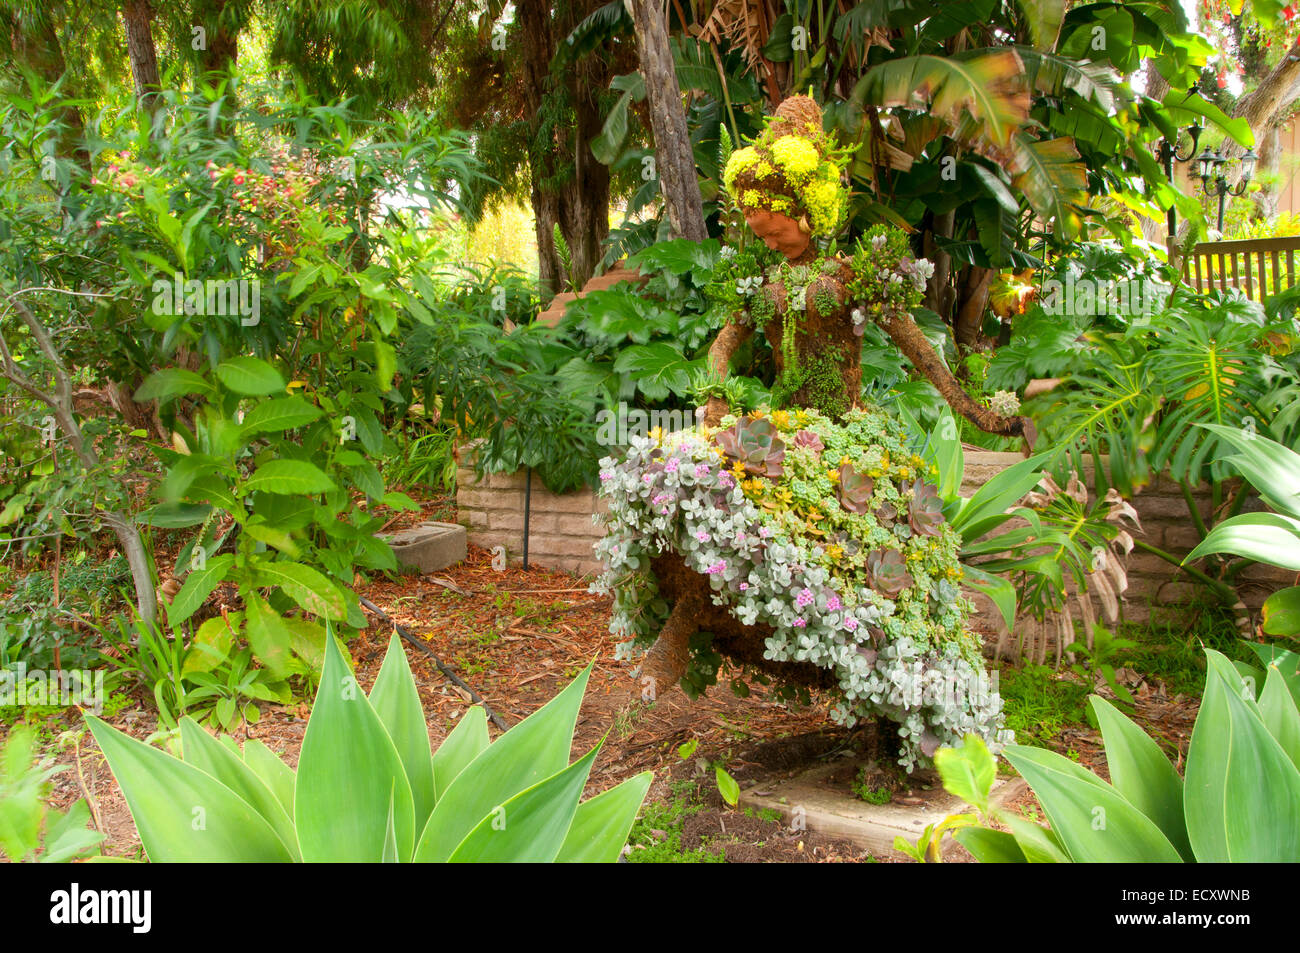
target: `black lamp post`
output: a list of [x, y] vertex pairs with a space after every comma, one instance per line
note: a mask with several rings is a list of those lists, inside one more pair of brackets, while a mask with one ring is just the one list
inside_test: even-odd
[[[1188, 131], [1191, 139], [1190, 146], [1184, 155], [1178, 147], [1177, 141], [1161, 140], [1159, 154], [1166, 175], [1172, 186], [1174, 177], [1173, 169], [1175, 161], [1185, 163], [1191, 160], [1195, 155], [1202, 128], [1199, 122], [1194, 120]], [[1176, 236], [1176, 213], [1172, 204], [1167, 213], [1167, 223], [1170, 247], [1172, 247]]]
[[1198, 158], [1198, 175], [1201, 180], [1206, 195], [1218, 197], [1218, 230], [1222, 233], [1226, 201], [1227, 196], [1239, 197], [1245, 193], [1249, 184], [1257, 157], [1251, 149], [1240, 157], [1241, 172], [1237, 185], [1229, 189], [1225, 167], [1231, 160], [1221, 152], [1213, 152], [1207, 147]]

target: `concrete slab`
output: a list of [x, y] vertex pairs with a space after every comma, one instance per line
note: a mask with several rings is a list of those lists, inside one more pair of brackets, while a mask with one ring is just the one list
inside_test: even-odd
[[[757, 810], [770, 809], [782, 814], [787, 826], [805, 829], [848, 840], [868, 850], [876, 857], [903, 857], [893, 847], [894, 839], [900, 835], [914, 843], [927, 825], [940, 822], [950, 814], [967, 812], [969, 808], [962, 800], [945, 792], [936, 777], [925, 782], [931, 784], [931, 790], [914, 790], [915, 796], [895, 800], [883, 805], [870, 804], [856, 797], [841, 784], [833, 785], [827, 782], [831, 774], [843, 775], [843, 761], [811, 768], [786, 781], [756, 785], [740, 792], [740, 804]], [[991, 801], [994, 806], [1001, 806], [1028, 790], [1023, 780], [999, 778], [993, 786]], [[961, 848], [949, 837], [944, 838], [944, 859]]]
[[392, 547], [399, 563], [403, 568], [421, 573], [430, 573], [444, 569], [465, 559], [467, 555], [467, 532], [465, 526], [455, 523], [428, 521], [394, 534], [382, 534]]

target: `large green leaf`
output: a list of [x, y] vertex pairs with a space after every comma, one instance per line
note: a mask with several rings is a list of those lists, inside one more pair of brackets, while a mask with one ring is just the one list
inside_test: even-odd
[[945, 56], [922, 55], [890, 59], [871, 67], [853, 89], [853, 101], [880, 107], [903, 106], [913, 108], [928, 99], [931, 114], [957, 124], [966, 114], [980, 123], [987, 137], [1000, 147], [1006, 145], [1013, 131], [1028, 119], [1029, 98], [1020, 81], [1024, 66], [1014, 51], [1003, 50], [969, 55]]
[[490, 745], [485, 709], [480, 706], [475, 706], [467, 710], [453, 730], [444, 740], [432, 757], [435, 791], [435, 800], [444, 794], [458, 775]]
[[168, 622], [175, 628], [188, 619], [198, 610], [211, 592], [223, 581], [226, 573], [235, 560], [232, 554], [224, 554], [207, 560], [203, 569], [193, 570], [188, 574], [184, 583], [171, 601], [167, 611]]
[[246, 606], [246, 624], [245, 632], [254, 653], [276, 680], [289, 677], [292, 652], [292, 636], [282, 617], [254, 590], [243, 593]]
[[977, 808], [982, 815], [987, 815], [989, 810], [988, 799], [992, 786], [996, 779], [996, 763], [982, 740], [972, 733], [967, 733], [961, 746], [940, 748], [934, 755], [935, 766], [941, 776], [944, 789]]
[[243, 432], [246, 437], [261, 433], [279, 432], [304, 426], [317, 420], [323, 414], [320, 409], [296, 394], [260, 403], [245, 416], [242, 423]]
[[308, 862], [378, 862], [382, 859], [391, 798], [399, 859], [410, 861], [415, 833], [412, 794], [400, 756], [388, 732], [347, 665], [335, 638], [326, 638], [325, 666], [302, 746], [294, 794], [295, 821], [303, 859]]
[[1296, 766], [1300, 769], [1300, 711], [1277, 666], [1268, 666], [1265, 687], [1259, 698], [1260, 713], [1265, 726]]
[[522, 791], [559, 772], [566, 767], [577, 715], [591, 670], [590, 664], [572, 683], [542, 708], [505, 733], [462, 770], [440, 796], [415, 852], [419, 862], [439, 862], [447, 860], [465, 837], [498, 806]]
[[1266, 727], [1255, 704], [1243, 697], [1241, 678], [1226, 656], [1207, 648], [1207, 682], [1189, 746], [1184, 785], [1185, 810], [1189, 837], [1197, 859], [1202, 862], [1293, 862], [1300, 854], [1300, 772]]
[[987, 572], [972, 564], [962, 563], [964, 585], [983, 593], [993, 602], [1009, 631], [1014, 629], [1017, 604], [1017, 595], [1015, 587], [1009, 579]]
[[1230, 553], [1292, 570], [1300, 571], [1300, 521], [1281, 514], [1261, 512], [1243, 514], [1224, 520], [1216, 525], [1183, 561], [1188, 562], [1212, 553]]
[[1073, 862], [1180, 862], [1180, 855], [1158, 827], [1113, 788], [1079, 765], [1056, 753], [1030, 747], [1010, 745], [1004, 755], [1027, 781], [1041, 804], [1053, 830]]
[[147, 856], [154, 862], [289, 862], [292, 857], [269, 822], [251, 805], [206, 772], [121, 733], [97, 717], [86, 715], [86, 719], [127, 801]]
[[1300, 586], [1293, 586], [1275, 592], [1266, 599], [1262, 607], [1262, 629], [1266, 634], [1288, 636], [1300, 635]]
[[210, 735], [193, 719], [187, 716], [180, 720], [183, 760], [215, 778], [234, 792], [258, 812], [272, 827], [293, 859], [300, 860], [296, 835], [291, 817], [275, 794], [242, 759]]
[[1233, 426], [1202, 424], [1203, 428], [1212, 432], [1237, 449], [1239, 453], [1227, 459], [1269, 502], [1282, 512], [1300, 519], [1300, 454], [1275, 441]]
[[493, 809], [462, 841], [449, 858], [450, 862], [481, 863], [520, 862], [549, 863], [554, 861], [565, 840], [575, 815], [591, 767], [599, 750], [598, 744], [585, 756], [555, 775], [525, 790]]
[[277, 585], [301, 607], [307, 611], [331, 620], [338, 621], [346, 618], [347, 609], [344, 597], [336, 585], [316, 569], [302, 564], [282, 561], [258, 560], [255, 564], [258, 585]]
[[1075, 233], [1081, 220], [1077, 208], [1087, 203], [1087, 171], [1071, 138], [1064, 136], [1048, 140], [1037, 139], [1018, 133], [1012, 137], [1013, 164], [1011, 170], [1013, 174], [1012, 185], [1020, 190], [1039, 217], [1051, 224], [1058, 237], [1065, 238]]
[[965, 827], [954, 832], [953, 837], [981, 863], [1028, 863], [1027, 858], [1013, 834], [981, 827]]
[[617, 861], [653, 779], [653, 774], [647, 771], [637, 775], [579, 805], [563, 844], [555, 860], [559, 862], [610, 863]]
[[285, 495], [313, 494], [330, 491], [336, 487], [334, 481], [315, 465], [304, 461], [288, 459], [274, 459], [260, 466], [246, 481], [245, 488], [248, 493], [257, 491]]
[[1110, 703], [1098, 696], [1092, 696], [1091, 704], [1101, 730], [1112, 784], [1121, 795], [1156, 824], [1188, 863], [1195, 860], [1187, 834], [1183, 806], [1183, 781], [1156, 742]]
[[434, 805], [434, 772], [428, 728], [416, 685], [398, 635], [394, 631], [379, 673], [370, 695], [370, 701], [393, 741], [403, 762], [413, 798], [416, 832], [422, 831]]
[[214, 389], [211, 383], [193, 371], [177, 368], [167, 368], [155, 372], [146, 379], [133, 395], [135, 401], [143, 403], [153, 400], [165, 400], [187, 394], [212, 394]]
[[247, 739], [243, 744], [242, 755], [245, 763], [275, 795], [287, 814], [293, 817], [293, 796], [295, 780], [294, 772], [259, 739]]
[[218, 379], [230, 390], [245, 396], [264, 396], [283, 392], [286, 386], [283, 378], [277, 370], [265, 361], [253, 357], [243, 356], [231, 358], [218, 365], [216, 372]]

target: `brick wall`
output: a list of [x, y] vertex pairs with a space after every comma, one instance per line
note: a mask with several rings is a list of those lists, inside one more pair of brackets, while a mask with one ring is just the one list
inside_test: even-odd
[[[592, 523], [592, 513], [605, 512], [606, 506], [590, 489], [558, 496], [548, 491], [534, 474], [532, 487], [529, 550], [530, 564], [585, 574], [601, 570], [590, 547], [602, 536], [601, 527]], [[458, 520], [466, 526], [470, 542], [487, 549], [504, 544], [510, 564], [522, 562], [525, 474], [491, 474], [480, 484], [471, 468], [458, 469]], [[1136, 622], [1185, 602], [1196, 592], [1196, 585], [1159, 556], [1135, 550], [1127, 563], [1129, 588], [1125, 596], [1125, 618]], [[1134, 537], [1181, 556], [1188, 553], [1198, 538], [1179, 487], [1161, 478], [1131, 500], [1139, 514], [1145, 532]], [[967, 452], [962, 493], [968, 496], [999, 471], [1022, 459], [1018, 453]], [[1239, 587], [1248, 606], [1256, 609], [1270, 593], [1294, 580], [1294, 574], [1261, 565], [1245, 575], [1245, 584]], [[1193, 495], [1204, 517], [1209, 517], [1211, 506], [1208, 490], [1202, 489]]]

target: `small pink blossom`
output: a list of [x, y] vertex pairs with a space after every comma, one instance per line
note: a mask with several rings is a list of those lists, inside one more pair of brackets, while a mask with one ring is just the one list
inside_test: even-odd
[[678, 462], [676, 458], [670, 458], [665, 465], [665, 471], [670, 473], [677, 472], [678, 468]]
[[726, 560], [720, 560], [707, 568], [707, 574], [716, 574], [724, 572], [726, 568]]
[[796, 595], [796, 604], [800, 609], [812, 603], [815, 598], [809, 589], [805, 588]]
[[707, 531], [702, 530], [696, 533], [696, 538], [701, 542], [706, 542], [710, 541], [711, 537]]
[[802, 617], [797, 617], [793, 622], [794, 627], [802, 628], [806, 626], [806, 620]]
[[695, 467], [695, 475], [698, 479], [710, 473], [710, 467], [706, 464], [697, 464]]
[[831, 596], [828, 601], [827, 608], [830, 611], [837, 611], [842, 608], [842, 604], [837, 596]]
[[739, 587], [740, 591], [747, 591], [749, 588], [749, 584], [746, 582], [740, 582]]
[[858, 621], [852, 615], [845, 618], [843, 625], [845, 629], [851, 632], [855, 630], [858, 626]]

